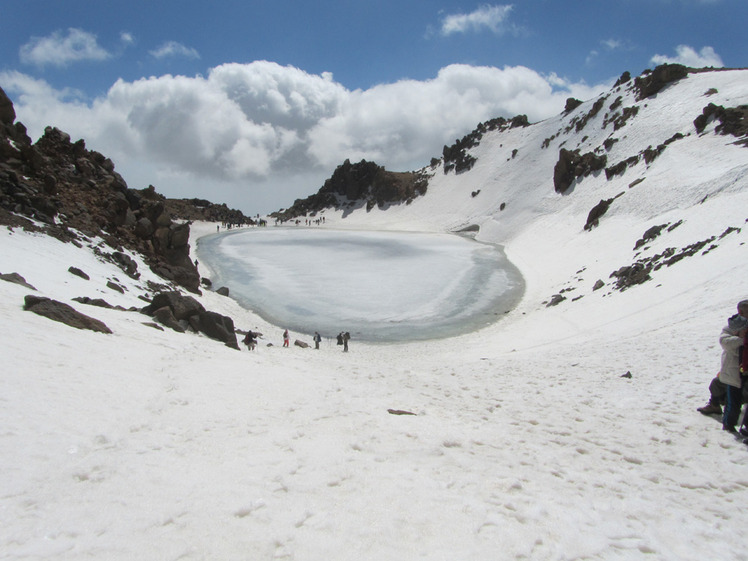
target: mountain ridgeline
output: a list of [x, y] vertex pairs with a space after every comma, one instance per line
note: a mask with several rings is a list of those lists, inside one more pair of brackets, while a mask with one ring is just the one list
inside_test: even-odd
[[[611, 149], [627, 134], [627, 127], [639, 114], [640, 109], [664, 89], [696, 73], [730, 71], [726, 69], [696, 69], [677, 64], [663, 64], [632, 79], [629, 72], [624, 72], [611, 90], [586, 103], [570, 97], [559, 119], [562, 125], [555, 133], [545, 138], [539, 146], [530, 147], [531, 150], [545, 150], [557, 144], [558, 157], [553, 168], [548, 170], [548, 177], [557, 194], [571, 193], [573, 185], [589, 176], [604, 173], [608, 181], [643, 161], [648, 166], [670, 145], [688, 135], [690, 131], [677, 132], [665, 139], [647, 145], [625, 158], [613, 160], [610, 156]], [[433, 158], [428, 166], [416, 171], [404, 173], [390, 172], [373, 162], [351, 163], [347, 160], [340, 165], [317, 193], [306, 198], [296, 200], [292, 206], [272, 214], [275, 218], [283, 221], [305, 216], [314, 216], [326, 210], [342, 210], [345, 215], [360, 209], [370, 211], [376, 207], [382, 211], [397, 205], [409, 205], [427, 193], [436, 173], [461, 175], [471, 171], [477, 162], [476, 150], [486, 133], [502, 133], [518, 128], [536, 127], [523, 114], [509, 119], [501, 117], [479, 124], [473, 131], [449, 146], [444, 146], [441, 158]], [[716, 121], [715, 133], [735, 136], [739, 144], [748, 145], [748, 106], [725, 107], [707, 102], [703, 103], [701, 112], [693, 115], [692, 123], [696, 133], [701, 134], [709, 123]], [[589, 146], [592, 136], [585, 133], [591, 123], [602, 120], [597, 124], [607, 131], [599, 145]], [[601, 205], [591, 211], [586, 228], [592, 227], [612, 201], [601, 201]], [[529, 149], [518, 145], [513, 148], [506, 161], [514, 160], [519, 151]], [[470, 193], [474, 198], [480, 194], [481, 188], [473, 188]], [[701, 93], [707, 97], [716, 92], [705, 91]], [[656, 137], [659, 131], [651, 130], [651, 136]]]
[[370, 211], [375, 205], [382, 209], [390, 204], [410, 203], [414, 198], [425, 193], [429, 177], [423, 171], [398, 173], [387, 171], [384, 167], [365, 160], [353, 164], [348, 160], [337, 167], [333, 174], [324, 184], [317, 193], [305, 199], [296, 200], [292, 207], [272, 214], [271, 216], [281, 221], [290, 220], [299, 216], [314, 215], [319, 211], [326, 208], [344, 208], [348, 210], [363, 207]]

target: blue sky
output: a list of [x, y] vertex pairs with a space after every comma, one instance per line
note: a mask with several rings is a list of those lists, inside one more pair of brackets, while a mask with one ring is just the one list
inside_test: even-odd
[[201, 196], [252, 212], [272, 211], [316, 191], [341, 161], [368, 159], [397, 171], [419, 168], [484, 119], [525, 113], [533, 122], [559, 113], [567, 97], [589, 98], [610, 86], [624, 70], [636, 75], [663, 62], [680, 62], [694, 66], [748, 67], [748, 42], [745, 38], [748, 4], [745, 0], [530, 0], [507, 3], [407, 0], [290, 2], [286, 0], [194, 2], [190, 1], [2, 0], [0, 9], [0, 85], [15, 103], [17, 115], [35, 139], [46, 125], [55, 125], [112, 158], [131, 188], [153, 185], [168, 196]]

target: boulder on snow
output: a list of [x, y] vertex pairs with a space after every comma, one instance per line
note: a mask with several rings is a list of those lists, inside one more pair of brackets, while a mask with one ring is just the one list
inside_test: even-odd
[[93, 299], [89, 297], [76, 297], [71, 300], [84, 304], [109, 309], [115, 309], [124, 310], [124, 308], [120, 306], [115, 307], [104, 300], [105, 299], [97, 298]]
[[90, 276], [80, 269], [72, 266], [68, 268], [68, 272], [85, 280], [90, 280]]
[[153, 316], [159, 323], [180, 333], [186, 332], [185, 330], [175, 317], [172, 311], [167, 305], [154, 311]]
[[32, 290], [38, 290], [30, 284], [26, 282], [25, 278], [19, 274], [14, 272], [15, 273], [0, 274], [0, 279], [5, 281], [21, 285]]
[[85, 329], [108, 334], [113, 333], [103, 322], [85, 315], [77, 311], [67, 304], [44, 297], [28, 295], [25, 298], [24, 310], [31, 311], [42, 316], [78, 329]]
[[209, 337], [223, 342], [230, 347], [239, 350], [239, 346], [237, 340], [232, 318], [210, 311], [202, 311], [198, 313], [199, 319], [199, 325], [200, 331]]
[[187, 319], [191, 316], [205, 310], [203, 306], [197, 300], [190, 296], [185, 296], [175, 290], [171, 292], [162, 292], [155, 295], [150, 305], [140, 310], [147, 315], [153, 315], [155, 311], [166, 306], [170, 308], [176, 320], [180, 320]]

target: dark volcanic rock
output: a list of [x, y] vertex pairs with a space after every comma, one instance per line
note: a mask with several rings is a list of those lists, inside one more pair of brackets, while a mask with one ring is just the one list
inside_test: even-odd
[[116, 309], [125, 310], [120, 306], [116, 307], [110, 304], [103, 299], [97, 298], [93, 299], [89, 297], [74, 297], [73, 301], [88, 305], [110, 309]]
[[0, 279], [5, 281], [21, 285], [32, 290], [36, 290], [37, 289], [27, 282], [24, 277], [17, 273], [9, 273], [7, 274], [0, 274]]
[[176, 319], [172, 311], [167, 305], [154, 311], [153, 316], [159, 323], [178, 332], [183, 333], [185, 330]]
[[584, 229], [589, 231], [594, 227], [598, 226], [600, 217], [602, 217], [607, 211], [614, 199], [612, 198], [610, 199], [602, 200], [589, 212], [587, 220]]
[[230, 347], [239, 350], [239, 346], [237, 340], [232, 318], [210, 311], [203, 311], [199, 313], [199, 321], [200, 331], [209, 337], [223, 342]]
[[209, 337], [223, 342], [231, 348], [239, 349], [237, 341], [232, 318], [214, 312], [208, 311], [196, 300], [190, 296], [185, 296], [177, 291], [159, 293], [155, 296], [150, 304], [141, 310], [142, 313], [155, 317], [160, 323], [180, 332], [184, 332], [186, 326]]
[[657, 67], [651, 72], [637, 77], [634, 82], [634, 87], [637, 92], [637, 100], [641, 100], [648, 97], [655, 95], [670, 83], [685, 78], [688, 74], [688, 68], [679, 64], [664, 64]]
[[652, 265], [648, 263], [635, 263], [630, 266], [625, 266], [611, 273], [610, 277], [616, 279], [616, 288], [620, 290], [624, 290], [629, 287], [646, 282], [651, 279], [650, 274], [652, 270]]
[[[199, 274], [189, 255], [189, 225], [175, 223], [165, 208], [165, 199], [151, 188], [140, 191], [129, 189], [124, 180], [115, 170], [112, 161], [98, 152], [87, 150], [83, 140], [72, 142], [69, 135], [53, 127], [47, 127], [42, 137], [33, 146], [22, 123], [14, 123], [15, 117], [13, 106], [6, 94], [0, 88], [0, 223], [43, 231], [65, 242], [75, 241], [79, 236], [74, 230], [86, 237], [102, 237], [114, 251], [112, 259], [131, 277], [138, 278], [137, 266], [120, 248], [126, 248], [142, 255], [149, 266], [159, 275], [197, 293], [199, 289]], [[40, 221], [47, 226], [40, 227], [23, 220], [20, 215]]]
[[283, 221], [297, 217], [315, 213], [326, 208], [336, 208], [347, 207], [358, 202], [369, 210], [376, 206], [382, 208], [389, 204], [407, 203], [426, 192], [427, 180], [420, 174], [412, 172], [401, 173], [388, 171], [374, 162], [362, 161], [355, 163], [346, 160], [333, 173], [316, 194], [306, 198], [296, 200], [292, 206], [285, 211], [272, 214], [277, 219]]
[[710, 103], [710, 104], [703, 108], [702, 114], [697, 117], [694, 121], [694, 125], [698, 133], [701, 134], [712, 119], [719, 121], [719, 123], [715, 128], [715, 132], [724, 135], [731, 135], [743, 139], [740, 143], [748, 146], [748, 113], [748, 106], [744, 105], [733, 108], [727, 108]]
[[37, 314], [55, 321], [60, 322], [78, 329], [85, 329], [108, 334], [113, 333], [103, 322], [80, 313], [70, 306], [64, 303], [47, 298], [31, 295], [25, 297], [24, 310], [31, 311]]
[[90, 280], [90, 276], [78, 268], [72, 266], [68, 268], [68, 272], [85, 280]]
[[148, 315], [153, 315], [155, 311], [161, 308], [166, 307], [170, 308], [174, 316], [178, 320], [184, 320], [205, 310], [202, 304], [190, 296], [185, 296], [178, 292], [175, 291], [171, 292], [163, 292], [156, 295], [149, 306], [145, 307], [142, 312]]
[[575, 98], [571, 98], [567, 98], [564, 110], [564, 113], [569, 113], [575, 109], [584, 102]]
[[565, 193], [576, 178], [588, 176], [590, 173], [604, 169], [607, 162], [607, 155], [598, 156], [592, 152], [581, 155], [579, 150], [572, 151], [561, 148], [559, 155], [559, 159], [554, 168], [554, 174], [553, 178], [555, 191], [559, 193]]
[[0, 88], [0, 123], [7, 125], [12, 125], [14, 122], [16, 117], [13, 105], [11, 101], [7, 96], [4, 91]]

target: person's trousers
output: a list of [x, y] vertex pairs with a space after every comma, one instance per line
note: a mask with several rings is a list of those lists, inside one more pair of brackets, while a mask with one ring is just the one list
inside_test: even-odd
[[717, 406], [720, 406], [725, 403], [726, 395], [727, 389], [726, 391], [727, 386], [719, 380], [719, 378], [717, 375], [711, 382], [709, 386], [710, 396], [710, 403]]
[[727, 397], [723, 417], [723, 427], [728, 428], [735, 428], [741, 411], [742, 401], [742, 388], [726, 385], [727, 391]]

